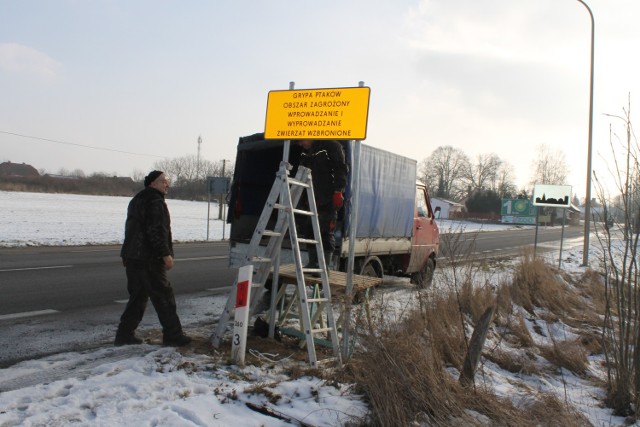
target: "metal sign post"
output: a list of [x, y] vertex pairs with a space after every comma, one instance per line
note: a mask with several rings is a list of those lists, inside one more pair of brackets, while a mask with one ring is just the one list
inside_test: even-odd
[[[539, 207], [543, 206], [555, 208], [561, 208], [563, 212], [563, 218], [560, 244], [559, 267], [560, 268], [561, 262], [565, 223], [566, 213], [566, 209], [570, 207], [571, 203], [572, 186], [568, 185], [555, 185], [537, 184], [534, 186], [533, 201], [533, 205], [539, 208]], [[537, 244], [538, 218], [536, 220], [536, 242], [534, 246], [534, 257]]]
[[225, 213], [224, 204], [223, 200], [229, 192], [230, 188], [230, 177], [207, 177], [209, 199], [208, 197], [207, 222], [207, 240], [209, 240], [210, 209], [211, 195], [214, 194], [220, 194], [220, 202], [222, 209], [222, 218], [221, 218], [223, 222], [222, 227], [222, 240], [226, 239], [225, 238], [225, 218], [224, 220]]
[[566, 216], [566, 209], [563, 209], [563, 213], [562, 228], [560, 244], [560, 250], [559, 254], [558, 267], [561, 268], [562, 258], [563, 245]]
[[351, 310], [353, 291], [353, 280], [355, 257], [355, 247], [357, 224], [357, 215], [359, 203], [359, 179], [360, 165], [361, 141], [351, 141], [352, 151], [351, 194], [351, 205], [349, 219], [349, 251], [347, 263], [347, 284], [345, 294], [345, 313], [343, 322], [342, 339], [342, 353], [343, 359], [348, 358], [349, 352], [349, 342]]

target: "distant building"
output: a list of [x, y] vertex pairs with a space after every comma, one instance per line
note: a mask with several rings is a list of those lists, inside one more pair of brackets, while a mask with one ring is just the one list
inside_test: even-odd
[[464, 208], [464, 205], [455, 202], [440, 198], [431, 198], [431, 204], [434, 211], [435, 218], [440, 219], [444, 219], [451, 218], [456, 213], [462, 212]]
[[35, 177], [40, 176], [39, 172], [32, 166], [24, 163], [20, 164], [8, 161], [6, 162], [0, 163], [0, 176], [27, 177]]

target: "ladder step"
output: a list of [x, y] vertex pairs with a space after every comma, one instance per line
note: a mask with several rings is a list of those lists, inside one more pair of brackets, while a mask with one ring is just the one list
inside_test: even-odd
[[311, 212], [312, 211], [308, 211], [297, 209], [293, 209], [292, 211], [296, 214], [307, 216], [315, 216], [315, 213]]
[[308, 301], [306, 302], [311, 303], [327, 302], [330, 301], [326, 298], [310, 298], [306, 300]]
[[278, 237], [282, 235], [282, 233], [276, 231], [270, 230], [263, 230], [262, 233], [263, 237], [264, 236]]
[[318, 240], [302, 238], [298, 238], [298, 242], [300, 243], [313, 244], [317, 244], [318, 242]]
[[288, 180], [291, 185], [295, 185], [300, 186], [307, 188], [309, 188], [309, 184], [306, 182], [301, 181], [293, 178], [289, 178]]
[[315, 274], [320, 274], [325, 270], [318, 268], [302, 268], [303, 273], [306, 274], [312, 274], [317, 273]]
[[287, 211], [292, 212], [295, 214], [307, 216], [312, 217], [310, 216], [315, 216], [316, 214], [310, 211], [303, 210], [299, 209], [292, 209], [285, 205], [278, 203], [277, 203], [273, 205], [274, 209], [278, 209]]
[[268, 263], [272, 262], [272, 260], [271, 258], [256, 256], [250, 258], [250, 262], [263, 263]]

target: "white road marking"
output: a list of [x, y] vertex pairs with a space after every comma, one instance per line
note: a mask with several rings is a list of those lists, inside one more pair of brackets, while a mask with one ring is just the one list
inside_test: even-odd
[[116, 248], [102, 249], [90, 249], [74, 250], [69, 251], [72, 253], [83, 253], [102, 252], [107, 252], [120, 251], [120, 247]]
[[224, 259], [228, 258], [227, 254], [222, 256], [214, 256], [204, 257], [184, 258], [174, 259], [175, 262], [184, 261], [197, 261], [201, 260], [220, 259]]
[[44, 315], [49, 314], [57, 313], [60, 311], [51, 309], [45, 309], [47, 310], [42, 310], [26, 312], [9, 314], [5, 315], [0, 315], [0, 320], [4, 320], [21, 318], [28, 317]]
[[56, 266], [36, 267], [26, 268], [6, 269], [0, 270], [0, 272], [22, 271], [36, 270], [55, 269], [67, 268], [71, 268], [74, 266], [72, 265], [64, 265], [60, 266]]

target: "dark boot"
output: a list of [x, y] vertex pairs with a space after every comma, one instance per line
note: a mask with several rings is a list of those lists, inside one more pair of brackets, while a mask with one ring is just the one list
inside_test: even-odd
[[163, 337], [163, 345], [168, 346], [179, 347], [188, 345], [193, 340], [188, 336], [181, 332], [179, 335], [167, 337]]
[[142, 343], [144, 341], [133, 334], [123, 334], [117, 333], [116, 336], [114, 343], [115, 346], [133, 345], [137, 345]]

